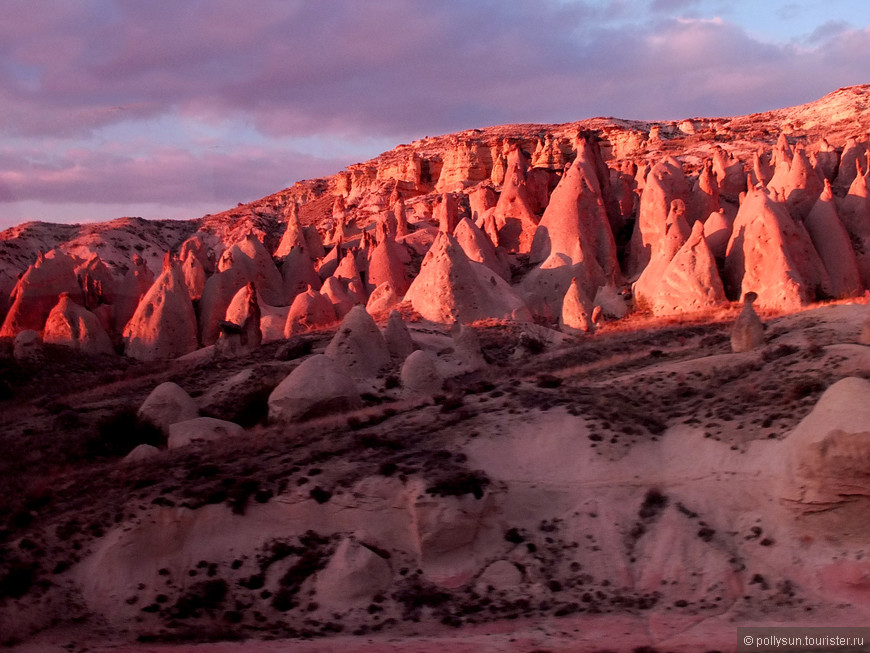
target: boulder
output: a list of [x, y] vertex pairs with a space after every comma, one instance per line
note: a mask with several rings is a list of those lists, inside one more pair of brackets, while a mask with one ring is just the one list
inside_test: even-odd
[[390, 357], [385, 340], [375, 322], [362, 306], [355, 306], [344, 318], [324, 353], [336, 363], [337, 367], [355, 379], [363, 379], [375, 377], [381, 369], [389, 363]]
[[122, 459], [122, 463], [127, 463], [136, 462], [149, 459], [159, 455], [160, 449], [152, 445], [144, 444], [139, 444]]
[[377, 321], [381, 321], [387, 318], [390, 313], [401, 303], [403, 296], [397, 293], [391, 282], [384, 282], [377, 286], [370, 295], [365, 307], [367, 312]]
[[164, 382], [156, 387], [148, 396], [140, 407], [137, 413], [140, 418], [147, 419], [166, 432], [171, 424], [193, 419], [199, 416], [197, 404], [181, 387], [172, 382]]
[[366, 607], [376, 595], [388, 589], [392, 580], [392, 573], [389, 563], [380, 555], [354, 538], [346, 537], [341, 540], [326, 566], [316, 574], [314, 586], [315, 601], [327, 610], [345, 610], [357, 607]]
[[332, 359], [324, 355], [315, 355], [308, 358], [290, 373], [274, 390], [270, 395], [268, 401], [270, 419], [285, 421], [300, 421], [308, 418], [355, 409], [361, 406], [361, 398], [354, 382]]
[[110, 339], [97, 316], [83, 307], [73, 302], [68, 293], [61, 293], [58, 302], [49, 314], [45, 324], [43, 339], [44, 343], [68, 346], [88, 354], [113, 354], [114, 350]]
[[403, 363], [401, 371], [401, 380], [403, 392], [406, 396], [423, 395], [430, 396], [442, 390], [444, 380], [438, 372], [434, 359], [426, 351], [418, 350], [412, 352]]
[[196, 315], [179, 266], [173, 262], [167, 252], [165, 259], [163, 271], [139, 303], [133, 316], [124, 328], [125, 352], [128, 356], [143, 360], [152, 360], [178, 357], [193, 351], [197, 348], [197, 324]]
[[227, 421], [210, 417], [199, 417], [174, 423], [169, 426], [168, 443], [168, 449], [174, 449], [198, 442], [209, 442], [230, 437], [241, 437], [246, 433], [240, 425]]
[[38, 332], [34, 330], [26, 329], [18, 333], [13, 340], [13, 356], [15, 360], [24, 361], [36, 362], [43, 358], [44, 352], [43, 343]]

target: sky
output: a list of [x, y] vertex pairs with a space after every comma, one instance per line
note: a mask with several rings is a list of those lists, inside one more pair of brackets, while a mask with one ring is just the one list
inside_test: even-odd
[[810, 102], [842, 86], [870, 83], [870, 1], [859, 0], [533, 0], [137, 0], [4, 0], [0, 6], [0, 230], [27, 220], [93, 222], [124, 216], [191, 219], [263, 197], [301, 180], [327, 175], [418, 138], [504, 123], [561, 123], [599, 116], [657, 120], [745, 114]]

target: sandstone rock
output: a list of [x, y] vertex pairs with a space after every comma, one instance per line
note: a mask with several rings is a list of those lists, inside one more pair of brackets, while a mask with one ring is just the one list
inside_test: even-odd
[[[600, 267], [601, 274], [607, 281], [616, 281], [620, 274], [615, 242], [607, 214], [597, 171], [597, 163], [592, 147], [586, 139], [579, 144], [578, 156], [564, 174], [553, 192], [534, 237], [529, 260], [534, 263], [543, 261], [555, 252], [570, 257], [572, 263], [585, 262], [588, 268]], [[592, 268], [591, 273], [596, 276], [599, 272]]]
[[324, 281], [329, 277], [331, 277], [344, 257], [344, 249], [341, 242], [337, 242], [333, 248], [322, 258], [317, 269], [318, 276]]
[[543, 262], [528, 272], [520, 283], [518, 288], [524, 301], [533, 315], [547, 322], [557, 321], [561, 313], [563, 301], [573, 279], [577, 279], [583, 291], [588, 295], [594, 292], [601, 285], [607, 283], [598, 265], [594, 266], [591, 272], [584, 262], [573, 264], [567, 254], [553, 253]]
[[34, 330], [26, 329], [18, 333], [13, 340], [13, 356], [15, 360], [35, 362], [39, 361], [44, 355], [43, 344], [38, 332]]
[[230, 437], [238, 438], [244, 436], [245, 430], [236, 423], [210, 417], [198, 417], [193, 419], [177, 422], [169, 425], [168, 442], [168, 449], [174, 449], [198, 442], [209, 442]]
[[390, 357], [384, 338], [374, 321], [363, 306], [355, 306], [344, 318], [324, 353], [335, 362], [337, 367], [354, 379], [363, 379], [375, 377], [382, 368], [389, 363]]
[[358, 305], [356, 298], [349, 291], [346, 282], [336, 277], [329, 277], [324, 282], [321, 288], [321, 294], [328, 299], [331, 303], [338, 319], [342, 319], [354, 306]]
[[18, 281], [12, 293], [12, 302], [1, 328], [0, 337], [13, 337], [24, 330], [42, 331], [49, 313], [56, 304], [60, 294], [66, 292], [82, 301], [82, 294], [76, 278], [74, 262], [71, 257], [57, 250], [52, 250], [45, 254], [39, 254], [35, 263], [28, 268]]
[[401, 381], [404, 395], [433, 395], [441, 390], [444, 380], [438, 372], [433, 358], [427, 353], [421, 350], [411, 352], [402, 366], [401, 373]]
[[43, 338], [45, 343], [67, 346], [77, 349], [87, 354], [113, 354], [114, 350], [110, 339], [96, 315], [74, 302], [67, 293], [61, 293], [58, 302], [48, 315], [45, 326]]
[[296, 421], [327, 414], [355, 409], [361, 405], [360, 395], [352, 379], [328, 357], [324, 355], [315, 355], [305, 360], [282, 381], [268, 397], [269, 417], [273, 420]]
[[629, 308], [624, 296], [614, 284], [608, 284], [598, 288], [593, 299], [593, 323], [598, 324], [602, 318], [611, 319], [621, 319], [627, 315]]
[[509, 265], [482, 230], [465, 216], [457, 225], [453, 233], [454, 237], [469, 259], [485, 265], [506, 281], [510, 282], [511, 274]]
[[559, 324], [563, 331], [569, 333], [584, 333], [592, 331], [594, 327], [591, 317], [593, 307], [591, 301], [575, 278], [571, 283], [563, 301]]
[[309, 287], [306, 291], [297, 295], [294, 299], [287, 316], [283, 332], [284, 338], [289, 338], [296, 334], [328, 326], [335, 323], [338, 319], [332, 303], [329, 298]]
[[503, 187], [493, 214], [498, 231], [498, 244], [510, 252], [527, 253], [530, 249], [539, 218], [536, 213], [536, 202], [534, 198], [529, 171], [529, 161], [519, 147], [513, 147], [508, 154]]
[[797, 220], [804, 220], [816, 202], [824, 187], [822, 180], [812, 167], [803, 148], [799, 147], [795, 151], [786, 184], [783, 190], [788, 208], [792, 217]]
[[508, 590], [517, 586], [523, 582], [523, 574], [514, 563], [504, 560], [497, 560], [486, 567], [477, 580], [477, 584], [479, 593], [484, 593], [490, 589], [497, 591]]
[[[817, 519], [840, 520], [841, 532], [849, 533], [866, 512], [870, 495], [867, 479], [870, 468], [870, 382], [862, 378], [848, 377], [837, 382], [826, 390], [811, 411], [785, 440], [786, 454], [781, 479], [781, 495], [789, 509], [810, 516], [818, 512]], [[835, 514], [824, 515], [827, 511]]]
[[629, 260], [627, 270], [627, 277], [637, 277], [648, 264], [654, 252], [664, 241], [666, 222], [673, 201], [679, 199], [686, 203], [689, 197], [689, 190], [685, 176], [679, 164], [674, 159], [666, 159], [654, 166], [647, 176], [644, 188], [641, 196], [637, 220], [630, 244]]
[[196, 301], [200, 299], [204, 290], [207, 277], [205, 270], [193, 251], [189, 251], [182, 264], [182, 273], [187, 290], [192, 301]]
[[866, 177], [862, 175], [856, 175], [845, 196], [839, 204], [839, 215], [855, 246], [856, 258], [862, 283], [865, 288], [870, 288], [870, 193]]
[[687, 220], [690, 225], [698, 220], [704, 221], [711, 214], [719, 211], [720, 206], [718, 182], [714, 173], [712, 160], [707, 160], [698, 177], [693, 187], [688, 210]]
[[102, 260], [99, 255], [95, 253], [86, 261], [75, 267], [75, 274], [84, 295], [84, 307], [92, 311], [102, 304], [114, 304], [116, 300], [116, 294], [118, 282], [111, 270]]
[[155, 280], [155, 274], [149, 269], [145, 260], [137, 254], [133, 256], [132, 265], [125, 274], [116, 291], [116, 302], [114, 306], [114, 332], [121, 332], [135, 312], [141, 300], [153, 285]]
[[478, 223], [486, 212], [491, 210], [497, 205], [498, 197], [495, 190], [490, 182], [484, 182], [467, 191], [467, 195], [470, 209], [470, 218], [473, 222]]
[[[283, 280], [270, 255], [258, 238], [249, 235], [225, 251], [218, 262], [218, 272], [226, 272], [231, 269], [235, 271], [240, 282], [239, 287], [250, 282], [254, 282], [266, 301], [273, 305], [285, 305], [284, 286]], [[230, 299], [238, 289], [234, 288]]]
[[339, 280], [347, 293], [352, 299], [355, 304], [365, 304], [368, 298], [368, 294], [362, 279], [356, 257], [354, 251], [348, 251], [331, 277]]
[[439, 231], [452, 235], [459, 218], [461, 207], [460, 195], [453, 193], [443, 193], [437, 200], [432, 212], [433, 218], [438, 224]]
[[384, 332], [384, 337], [388, 351], [392, 359], [401, 361], [406, 359], [416, 348], [415, 344], [408, 328], [398, 311], [394, 310], [390, 312]]
[[219, 324], [221, 332], [216, 347], [219, 353], [228, 356], [236, 356], [250, 353], [260, 346], [263, 340], [263, 335], [261, 329], [261, 314], [257, 291], [254, 283], [250, 282], [238, 292], [228, 308], [226, 319]]
[[700, 222], [696, 222], [689, 237], [665, 268], [652, 296], [648, 300], [655, 315], [667, 315], [692, 312], [712, 308], [726, 301], [723, 285], [719, 275], [714, 256], [708, 247], [704, 235], [704, 225]]
[[716, 147], [713, 158], [713, 171], [716, 177], [719, 188], [720, 195], [727, 200], [734, 201], [738, 198], [739, 194], [746, 191], [746, 177], [743, 164], [731, 154], [720, 147]]
[[180, 247], [178, 257], [180, 261], [186, 261], [189, 254], [193, 254], [207, 275], [213, 274], [216, 269], [216, 256], [215, 252], [222, 253], [223, 249], [223, 244], [212, 235], [202, 232], [198, 232], [185, 240]]
[[297, 202], [292, 202], [287, 213], [287, 217], [286, 226], [280, 242], [274, 254], [275, 258], [282, 258], [288, 255], [292, 249], [297, 248], [307, 253], [308, 245], [299, 220], [299, 208]]
[[174, 423], [190, 420], [198, 417], [198, 408], [193, 399], [179, 386], [172, 382], [164, 382], [156, 387], [148, 396], [139, 409], [137, 414], [141, 418], [147, 419], [165, 431]]
[[403, 296], [410, 285], [403, 259], [407, 257], [407, 251], [391, 237], [384, 232], [372, 252], [369, 260], [367, 282], [376, 288], [384, 283], [389, 283], [399, 297]]
[[244, 427], [254, 426], [264, 418], [266, 408], [265, 401], [269, 394], [286, 376], [286, 368], [278, 363], [245, 368], [241, 371], [210, 386], [206, 392], [196, 399], [201, 416], [212, 417], [236, 423]]
[[492, 162], [489, 148], [480, 143], [472, 141], [460, 141], [446, 151], [440, 175], [434, 189], [440, 193], [457, 191], [467, 186], [475, 184], [488, 178]]
[[132, 450], [122, 459], [121, 463], [126, 463], [137, 462], [155, 457], [160, 454], [160, 449], [154, 446], [146, 444], [140, 444]]
[[392, 572], [387, 561], [368, 547], [352, 538], [345, 537], [339, 544], [326, 566], [316, 576], [314, 589], [316, 602], [328, 610], [344, 610], [356, 607], [364, 607], [370, 604], [373, 597], [390, 587]]
[[751, 191], [739, 209], [727, 250], [724, 281], [731, 297], [750, 291], [757, 292], [759, 304], [764, 307], [789, 310], [797, 308], [821, 296], [830, 296], [830, 283], [824, 267], [805, 228], [791, 219], [784, 204], [774, 201], [766, 191]]
[[689, 238], [690, 230], [685, 215], [685, 203], [681, 200], [677, 199], [672, 201], [669, 213], [665, 221], [663, 237], [651, 251], [651, 256], [648, 264], [634, 284], [633, 289], [637, 303], [651, 310], [656, 298], [663, 274], [676, 254], [683, 246]]
[[177, 357], [193, 351], [197, 348], [197, 325], [196, 316], [179, 267], [166, 253], [163, 271], [140, 302], [133, 316], [124, 328], [125, 353], [129, 356], [143, 360], [151, 360]]
[[721, 209], [716, 212], [709, 215], [704, 222], [704, 236], [711, 251], [717, 259], [724, 259], [727, 252], [727, 248], [733, 229], [733, 221], [726, 213], [724, 209]]
[[403, 296], [397, 293], [391, 282], [384, 282], [377, 286], [370, 295], [365, 307], [366, 311], [377, 321], [381, 321], [387, 318], [391, 312], [401, 303]]
[[863, 290], [858, 263], [849, 236], [838, 215], [830, 183], [826, 179], [824, 188], [805, 220], [805, 226], [828, 274], [831, 284], [831, 292], [835, 297], [842, 298], [860, 295]]
[[857, 142], [854, 137], [850, 137], [846, 140], [840, 160], [837, 176], [836, 175], [835, 185], [840, 188], [849, 188], [859, 174], [859, 162], [863, 161], [866, 151], [865, 144]]
[[322, 282], [311, 260], [305, 250], [294, 246], [284, 257], [280, 272], [282, 276], [284, 297], [290, 301], [301, 292], [305, 291], [309, 286], [315, 290], [320, 290]]
[[468, 322], [486, 318], [509, 319], [519, 321], [530, 321], [529, 309], [504, 280], [484, 265], [469, 260], [462, 249], [453, 237], [441, 232], [424, 258], [420, 271], [404, 297], [423, 318], [436, 322], [449, 324], [457, 320]]
[[757, 297], [756, 293], [748, 291], [745, 295], [743, 309], [732, 327], [731, 334], [731, 346], [733, 352], [740, 353], [753, 350], [764, 344], [764, 325], [754, 309], [753, 304]]

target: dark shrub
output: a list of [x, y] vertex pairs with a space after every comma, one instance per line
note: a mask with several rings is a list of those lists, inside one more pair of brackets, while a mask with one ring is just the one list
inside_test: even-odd
[[89, 458], [107, 458], [124, 456], [141, 443], [159, 447], [165, 444], [166, 438], [162, 431], [155, 425], [149, 421], [138, 416], [135, 409], [127, 407], [119, 410], [100, 421], [97, 426], [97, 432], [85, 443], [85, 455]]

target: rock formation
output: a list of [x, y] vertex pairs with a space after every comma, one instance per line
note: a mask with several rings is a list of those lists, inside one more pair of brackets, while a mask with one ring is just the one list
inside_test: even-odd
[[114, 350], [110, 339], [97, 317], [91, 312], [74, 302], [67, 293], [61, 293], [58, 302], [49, 314], [44, 327], [43, 341], [48, 344], [53, 344], [71, 347], [87, 354], [113, 354]]
[[360, 395], [353, 381], [332, 359], [324, 355], [316, 355], [308, 358], [295, 369], [280, 383], [270, 395], [268, 401], [270, 420], [297, 421], [354, 409], [361, 405]]
[[738, 353], [750, 351], [759, 347], [764, 343], [764, 326], [754, 309], [753, 304], [757, 298], [756, 292], [747, 292], [744, 297], [743, 309], [732, 327], [731, 336], [731, 346], [733, 352]]
[[170, 450], [196, 443], [204, 443], [226, 438], [241, 438], [245, 432], [243, 428], [235, 423], [210, 417], [197, 417], [193, 419], [171, 423], [168, 428], [168, 440], [167, 445]]
[[144, 360], [151, 360], [176, 357], [194, 351], [197, 347], [196, 315], [179, 265], [172, 260], [168, 252], [165, 257], [163, 271], [139, 303], [133, 316], [124, 328], [125, 353], [129, 356]]
[[165, 431], [174, 423], [195, 419], [199, 416], [197, 406], [193, 399], [179, 386], [172, 382], [165, 382], [155, 387], [140, 407], [137, 414], [141, 418], [146, 419]]
[[529, 160], [518, 146], [514, 146], [507, 155], [506, 171], [501, 192], [493, 214], [498, 232], [498, 243], [508, 251], [524, 253], [529, 252], [539, 219], [536, 213], [536, 203], [531, 186], [532, 182], [529, 173]]
[[283, 331], [284, 337], [289, 338], [294, 335], [315, 329], [326, 327], [337, 322], [338, 318], [332, 303], [329, 298], [323, 295], [309, 286], [306, 291], [298, 294], [294, 299], [288, 313]]
[[464, 323], [487, 318], [509, 319], [523, 321], [530, 320], [530, 314], [523, 302], [502, 278], [482, 264], [470, 261], [453, 236], [440, 232], [423, 261], [420, 272], [410, 286], [405, 298], [420, 315], [431, 321], [450, 324], [457, 320]]
[[354, 306], [343, 319], [335, 335], [327, 347], [324, 353], [336, 363], [337, 367], [352, 378], [363, 379], [375, 377], [382, 368], [389, 363], [390, 355], [384, 338], [374, 321], [363, 306]]
[[595, 329], [592, 320], [592, 302], [583, 290], [576, 277], [571, 283], [562, 303], [562, 307], [559, 322], [560, 328], [567, 333], [587, 333]]
[[444, 382], [436, 367], [435, 363], [430, 354], [422, 350], [418, 350], [411, 353], [404, 362], [401, 369], [401, 380], [403, 392], [406, 396], [423, 395], [431, 396], [440, 391]]
[[833, 296], [840, 298], [860, 295], [863, 289], [858, 263], [849, 236], [838, 215], [830, 183], [826, 178], [823, 190], [807, 216], [804, 224], [827, 272], [830, 282], [830, 289]]

